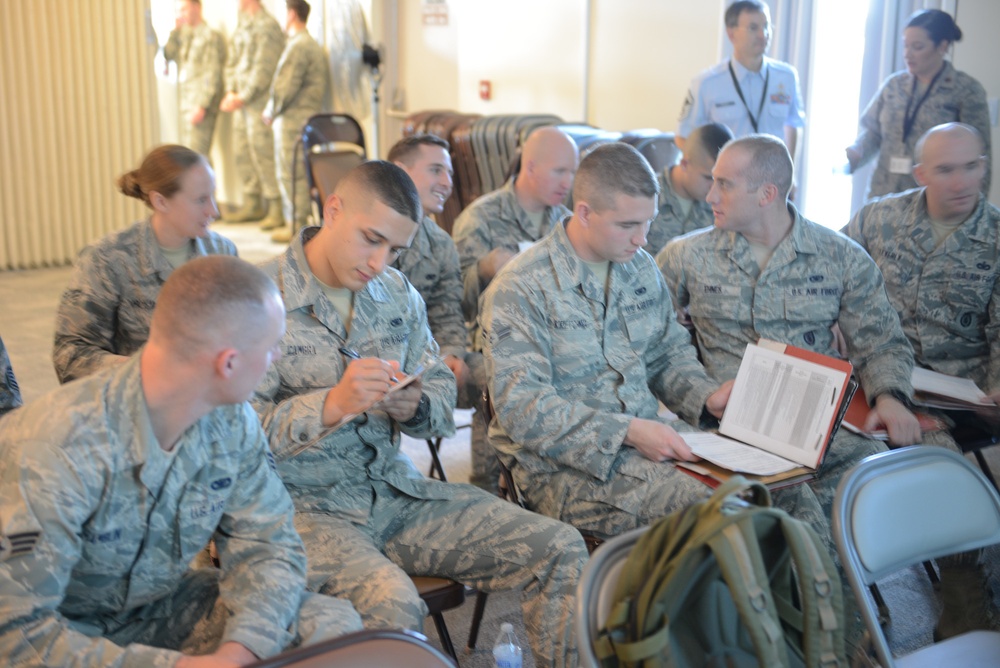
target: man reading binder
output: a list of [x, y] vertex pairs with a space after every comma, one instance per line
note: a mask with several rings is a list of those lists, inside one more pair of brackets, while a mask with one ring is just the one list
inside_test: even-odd
[[[872, 407], [864, 426], [868, 430], [885, 426], [893, 445], [910, 445], [921, 441], [920, 424], [907, 406], [912, 392], [910, 377], [914, 356], [884, 289], [883, 279], [877, 267], [856, 242], [803, 218], [787, 199], [792, 180], [792, 163], [784, 143], [767, 135], [753, 135], [732, 141], [723, 148], [713, 171], [714, 182], [707, 199], [713, 210], [715, 227], [697, 231], [674, 240], [656, 257], [677, 309], [687, 310], [705, 369], [719, 382], [734, 378], [747, 345], [764, 338], [838, 357], [831, 326], [839, 322], [855, 372]], [[835, 438], [812, 486], [829, 514], [839, 476], [860, 459], [885, 447], [875, 441], [841, 431]]]

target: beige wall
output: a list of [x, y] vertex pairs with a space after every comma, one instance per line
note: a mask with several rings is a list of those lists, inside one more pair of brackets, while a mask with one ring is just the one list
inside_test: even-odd
[[[963, 40], [954, 46], [953, 63], [957, 69], [964, 71], [978, 80], [986, 88], [987, 99], [997, 98], [1000, 94], [1000, 70], [997, 66], [1000, 59], [1000, 48], [998, 48], [996, 30], [1000, 23], [1000, 4], [993, 0], [963, 0], [958, 5], [956, 21], [963, 32]], [[1000, 169], [996, 166], [1000, 158], [1000, 133], [994, 124], [992, 131], [993, 163], [994, 161], [990, 199], [992, 203], [1000, 205]]]
[[[510, 0], [501, 5], [470, 0], [448, 1], [449, 21], [448, 26], [423, 26], [422, 3], [417, 0], [383, 0], [385, 23], [383, 33], [398, 29], [398, 76], [385, 81], [385, 98], [395, 102], [396, 111], [446, 109], [485, 114], [522, 113], [554, 113], [569, 121], [584, 121], [613, 131], [649, 127], [673, 131], [690, 79], [700, 71], [716, 62], [721, 49], [723, 0], [692, 2], [652, 0]], [[384, 140], [390, 143], [400, 136], [401, 122], [390, 117], [385, 124]], [[492, 81], [493, 99], [487, 103], [479, 99], [479, 80]]]

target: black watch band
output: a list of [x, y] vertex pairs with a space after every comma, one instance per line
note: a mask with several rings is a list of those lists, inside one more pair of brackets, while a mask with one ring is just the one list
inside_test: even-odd
[[406, 427], [415, 427], [423, 423], [428, 419], [430, 411], [430, 402], [428, 396], [424, 393], [422, 393], [417, 407], [413, 417], [403, 423]]

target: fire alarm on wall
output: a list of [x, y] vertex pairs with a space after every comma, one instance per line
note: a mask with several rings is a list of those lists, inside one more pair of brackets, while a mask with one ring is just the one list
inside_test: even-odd
[[479, 93], [481, 100], [488, 101], [491, 99], [491, 82], [488, 80], [481, 80], [479, 83]]

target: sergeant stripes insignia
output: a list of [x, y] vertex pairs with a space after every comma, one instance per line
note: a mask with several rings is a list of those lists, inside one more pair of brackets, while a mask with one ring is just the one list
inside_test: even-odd
[[34, 532], [25, 532], [0, 536], [0, 561], [5, 561], [12, 557], [23, 556], [32, 553], [40, 538], [41, 532], [36, 531]]

